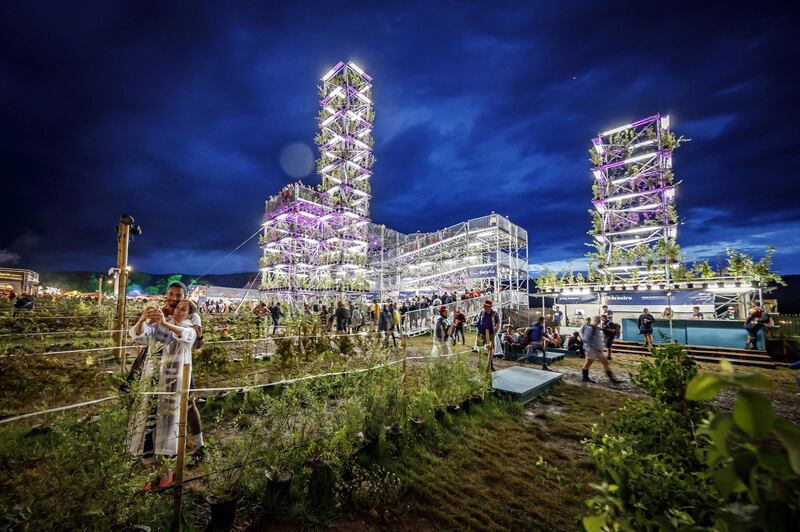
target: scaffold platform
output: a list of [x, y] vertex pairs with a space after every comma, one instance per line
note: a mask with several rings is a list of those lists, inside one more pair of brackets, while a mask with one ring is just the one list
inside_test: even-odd
[[528, 403], [539, 395], [546, 392], [557, 382], [563, 378], [563, 374], [553, 371], [547, 371], [517, 366], [513, 366], [493, 373], [493, 388], [500, 393], [510, 395], [523, 404]]

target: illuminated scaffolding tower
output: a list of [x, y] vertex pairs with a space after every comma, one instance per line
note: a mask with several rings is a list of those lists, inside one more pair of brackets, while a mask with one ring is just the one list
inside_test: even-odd
[[677, 234], [677, 217], [675, 207], [675, 186], [672, 165], [672, 151], [679, 143], [669, 129], [669, 116], [656, 115], [600, 133], [592, 142], [591, 156], [594, 176], [593, 192], [592, 231], [596, 253], [590, 254], [597, 262], [598, 273], [608, 281], [616, 279], [642, 279], [667, 276], [672, 254], [663, 250], [674, 244]]
[[405, 299], [414, 294], [426, 294], [477, 289], [494, 294], [493, 299], [501, 306], [528, 307], [528, 234], [524, 229], [510, 222], [508, 218], [494, 214], [473, 219], [430, 233], [403, 234], [382, 226], [370, 224], [370, 275], [372, 290], [386, 297]]
[[366, 274], [369, 214], [371, 194], [370, 182], [374, 160], [372, 134], [374, 115], [372, 101], [372, 78], [352, 62], [340, 62], [323, 77], [319, 88], [320, 98], [319, 132], [315, 139], [320, 152], [317, 167], [323, 182], [316, 190], [297, 183], [288, 186], [267, 201], [263, 227], [261, 269], [262, 276], [261, 289], [275, 292], [364, 291], [369, 288]]

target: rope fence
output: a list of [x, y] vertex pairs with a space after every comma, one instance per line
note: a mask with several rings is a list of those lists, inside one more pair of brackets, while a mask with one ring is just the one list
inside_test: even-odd
[[[337, 376], [356, 374], [368, 372], [403, 363], [406, 360], [422, 360], [438, 358], [447, 358], [466, 353], [466, 352], [419, 356], [410, 356], [390, 361], [370, 367], [311, 375], [253, 385], [244, 385], [229, 387], [217, 387], [189, 388], [188, 393], [206, 392], [247, 391], [266, 388], [309, 380]], [[6, 418], [0, 420], [0, 425], [6, 424], [36, 416], [71, 410], [124, 397], [124, 395], [119, 394], [98, 399], [18, 415]], [[180, 392], [135, 392], [139, 395], [175, 395]]]

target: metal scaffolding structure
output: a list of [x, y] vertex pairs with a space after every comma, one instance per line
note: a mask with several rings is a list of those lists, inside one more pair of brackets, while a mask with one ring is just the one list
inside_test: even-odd
[[300, 291], [365, 291], [368, 287], [366, 272], [368, 242], [367, 235], [371, 194], [370, 181], [374, 161], [372, 132], [374, 116], [372, 101], [372, 78], [352, 62], [340, 62], [323, 77], [319, 91], [320, 97], [319, 132], [315, 139], [320, 153], [317, 168], [323, 183], [315, 189], [297, 183], [286, 186], [281, 192], [267, 200], [263, 226], [261, 268], [262, 279], [260, 289], [267, 291], [296, 293]]
[[320, 155], [316, 168], [323, 181], [314, 189], [299, 183], [289, 184], [267, 201], [260, 244], [262, 248], [260, 289], [284, 298], [340, 297], [346, 292], [353, 297], [378, 295], [383, 300], [389, 297], [400, 299], [414, 294], [475, 290], [492, 293], [499, 307], [528, 307], [528, 274], [527, 231], [496, 214], [474, 219], [431, 233], [407, 235], [370, 222], [373, 128], [372, 78], [352, 62], [340, 62], [323, 77], [320, 92], [319, 132], [315, 139]]
[[493, 293], [493, 298], [502, 306], [528, 306], [528, 231], [510, 222], [506, 217], [494, 214], [470, 220], [430, 233], [403, 234], [380, 225], [370, 225], [369, 273], [373, 291], [380, 293], [382, 299], [386, 296], [403, 299], [414, 294], [420, 294], [475, 290]]
[[594, 210], [590, 211], [593, 219], [591, 234], [594, 238], [599, 272], [613, 279], [644, 278], [651, 276], [668, 277], [669, 264], [647, 260], [648, 248], [652, 248], [660, 242], [674, 242], [677, 237], [677, 216], [675, 208], [675, 186], [672, 168], [672, 151], [676, 144], [675, 138], [669, 129], [669, 116], [656, 115], [600, 133], [592, 142]]

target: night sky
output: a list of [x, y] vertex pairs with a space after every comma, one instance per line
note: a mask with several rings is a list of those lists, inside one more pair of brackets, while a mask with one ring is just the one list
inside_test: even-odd
[[[674, 131], [693, 140], [674, 153], [675, 176], [683, 181], [677, 196], [680, 243], [690, 258], [717, 257], [730, 245], [760, 256], [767, 244], [777, 245], [776, 265], [781, 274], [800, 272], [800, 41], [797, 36], [798, 3], [628, 2], [401, 2], [247, 3], [252, 7], [193, 2], [3, 2], [0, 13], [0, 166], [3, 181], [0, 217], [0, 264], [40, 270], [106, 270], [115, 261], [115, 224], [121, 212], [131, 213], [144, 230], [131, 247], [131, 261], [137, 269], [154, 273], [202, 273], [257, 230], [267, 197], [304, 172], [309, 185], [320, 181], [309, 169], [318, 108], [316, 85], [320, 77], [339, 60], [352, 60], [374, 77], [376, 159], [373, 182], [373, 220], [404, 232], [433, 230], [496, 210], [530, 231], [532, 268], [560, 268], [572, 260], [580, 270], [588, 239], [591, 180], [587, 150], [597, 132], [658, 112], [671, 115]], [[254, 238], [213, 272], [256, 271], [259, 252]]]

